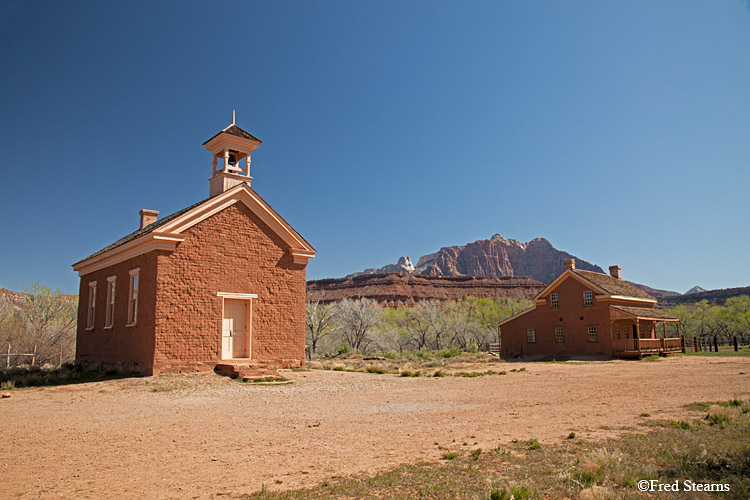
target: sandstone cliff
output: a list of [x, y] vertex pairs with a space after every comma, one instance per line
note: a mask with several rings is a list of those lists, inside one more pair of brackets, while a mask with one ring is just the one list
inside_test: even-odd
[[549, 283], [564, 270], [563, 261], [575, 257], [577, 269], [604, 272], [601, 268], [563, 251], [557, 250], [545, 238], [537, 238], [525, 244], [514, 239], [507, 239], [496, 233], [490, 240], [479, 240], [469, 244], [441, 248], [438, 252], [420, 257], [415, 268], [408, 257], [402, 257], [397, 264], [391, 264], [378, 269], [369, 269], [353, 275], [393, 272], [412, 272], [423, 275], [448, 277], [467, 276], [502, 277], [529, 276], [544, 283]]
[[317, 280], [307, 282], [307, 300], [325, 303], [341, 301], [345, 298], [368, 298], [376, 300], [382, 305], [396, 307], [405, 304], [411, 304], [425, 300], [456, 300], [469, 296], [494, 299], [506, 297], [532, 299], [546, 286], [540, 282], [527, 277], [448, 277], [428, 276], [406, 273], [392, 274], [364, 274], [352, 277]]

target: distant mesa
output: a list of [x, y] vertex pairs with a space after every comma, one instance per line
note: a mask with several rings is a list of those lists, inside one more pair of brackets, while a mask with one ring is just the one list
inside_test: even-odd
[[685, 295], [700, 293], [707, 292], [708, 290], [696, 285], [686, 292], [685, 291]]

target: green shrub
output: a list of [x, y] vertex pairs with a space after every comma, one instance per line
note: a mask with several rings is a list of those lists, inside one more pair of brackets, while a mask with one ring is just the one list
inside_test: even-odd
[[347, 343], [342, 343], [337, 346], [337, 353], [340, 355], [346, 354], [352, 351], [352, 347]]
[[730, 421], [730, 416], [723, 414], [712, 413], [714, 414], [708, 413], [705, 418], [709, 423], [711, 425], [720, 425], [726, 423]]
[[461, 353], [461, 352], [458, 348], [450, 347], [452, 348], [447, 348], [440, 351], [437, 351], [437, 356], [445, 358], [458, 357]]
[[477, 449], [471, 451], [471, 458], [474, 460], [479, 460], [480, 457], [482, 453], [482, 449], [481, 448], [477, 448]]
[[536, 450], [541, 449], [541, 445], [536, 438], [532, 438], [528, 440], [527, 445], [528, 449], [531, 450]]
[[442, 458], [445, 460], [453, 460], [457, 458], [458, 454], [455, 452], [451, 452], [443, 454]]
[[366, 366], [366, 370], [368, 373], [385, 374], [386, 370], [382, 367], [371, 365]]
[[568, 436], [567, 435], [567, 439], [575, 439], [576, 435], [576, 433], [574, 432], [570, 432]]
[[440, 370], [435, 371], [433, 375], [433, 377], [444, 377], [445, 375], [443, 371], [443, 370], [438, 369]]

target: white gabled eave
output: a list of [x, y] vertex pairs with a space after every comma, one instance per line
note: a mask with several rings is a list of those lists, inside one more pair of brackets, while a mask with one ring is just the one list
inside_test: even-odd
[[105, 268], [123, 261], [154, 250], [164, 250], [173, 251], [185, 237], [184, 232], [191, 227], [240, 201], [256, 215], [290, 247], [289, 252], [297, 264], [306, 264], [309, 258], [315, 257], [316, 250], [303, 239], [251, 189], [244, 183], [208, 200], [160, 227], [155, 231], [146, 234], [136, 239], [73, 265], [73, 269], [81, 276]]

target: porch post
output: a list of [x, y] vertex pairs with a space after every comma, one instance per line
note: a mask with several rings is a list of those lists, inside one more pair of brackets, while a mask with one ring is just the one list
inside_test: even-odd
[[636, 340], [636, 349], [639, 353], [640, 351], [640, 323], [638, 318], [636, 318], [636, 336], [635, 334]]

